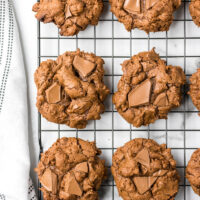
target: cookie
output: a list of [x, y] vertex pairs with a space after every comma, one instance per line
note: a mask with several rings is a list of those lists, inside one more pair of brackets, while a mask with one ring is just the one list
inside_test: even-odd
[[122, 65], [123, 74], [118, 84], [118, 90], [113, 96], [113, 102], [115, 105], [117, 110], [124, 119], [135, 127], [139, 127], [143, 125], [147, 125], [154, 122], [158, 119], [166, 119], [169, 111], [173, 108], [180, 106], [181, 100], [181, 87], [185, 84], [186, 80], [183, 70], [179, 67], [175, 67], [170, 65], [166, 65], [165, 61], [160, 59], [159, 55], [155, 53], [154, 49], [150, 50], [152, 51], [139, 53], [139, 54], [134, 56], [129, 60], [124, 61]]
[[106, 178], [106, 174], [105, 161], [99, 158], [101, 151], [96, 147], [94, 142], [90, 142], [79, 139], [73, 138], [61, 138], [56, 141], [46, 152], [41, 154], [41, 158], [39, 164], [35, 170], [37, 173], [40, 181], [42, 185], [41, 191], [43, 192], [43, 196], [44, 200], [53, 200], [57, 199], [74, 200], [98, 200], [98, 195], [97, 191], [101, 184], [102, 180]]
[[101, 0], [47, 0], [39, 0], [41, 1], [35, 4], [34, 5], [32, 9], [36, 13], [35, 17], [39, 20], [45, 23], [47, 23], [51, 22], [55, 23], [60, 30], [60, 34], [66, 36], [71, 36], [76, 34], [80, 31], [85, 30], [86, 28], [89, 24], [93, 25], [97, 25], [99, 20], [100, 14], [102, 13], [103, 7], [103, 1]]
[[186, 177], [190, 183], [192, 188], [194, 192], [200, 196], [200, 178], [199, 180], [200, 174], [200, 169], [199, 171], [200, 165], [200, 149], [197, 149], [192, 155], [190, 159], [186, 168]]
[[119, 194], [124, 200], [154, 200], [152, 199], [161, 200], [174, 200], [175, 197], [178, 191], [179, 183], [179, 177], [178, 173], [176, 169], [176, 162], [171, 154], [171, 150], [166, 148], [166, 144], [158, 145], [155, 141], [148, 139], [137, 138], [127, 143], [122, 147], [118, 148], [116, 152], [114, 153], [112, 161], [113, 161], [111, 169], [114, 179], [116, 183]]
[[85, 128], [88, 120], [93, 120], [100, 119], [100, 114], [104, 112], [104, 106], [103, 102], [109, 93], [109, 89], [104, 84], [103, 79], [104, 71], [103, 66], [104, 62], [103, 59], [92, 54], [86, 53], [79, 50], [72, 52], [67, 52], [59, 56], [56, 61], [52, 60], [48, 60], [41, 63], [34, 75], [37, 88], [37, 101], [36, 105], [39, 111], [47, 120], [60, 124], [65, 124], [73, 128]]
[[[188, 92], [191, 98], [193, 103], [200, 112], [200, 69], [197, 69], [197, 72], [193, 74], [192, 75], [190, 78], [190, 88], [189, 92]], [[200, 114], [199, 115], [200, 117]]]
[[173, 12], [180, 7], [181, 4], [181, 0], [147, 0], [143, 1], [137, 0], [109, 0], [111, 5], [111, 10], [116, 17], [118, 18], [119, 22], [122, 22], [127, 30], [127, 31], [131, 31], [131, 29], [137, 28], [143, 30], [148, 33], [150, 32], [167, 31], [168, 31], [171, 24], [173, 20]]
[[190, 5], [189, 3], [189, 8], [190, 14], [192, 18], [192, 19], [197, 26], [200, 26], [200, 0], [191, 0]]

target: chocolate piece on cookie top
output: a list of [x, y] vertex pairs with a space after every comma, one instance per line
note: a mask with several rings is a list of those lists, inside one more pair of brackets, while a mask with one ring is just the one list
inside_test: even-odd
[[73, 61], [73, 65], [75, 68], [79, 73], [82, 77], [86, 77], [93, 71], [95, 67], [95, 63], [94, 63], [83, 58], [79, 56], [75, 56], [74, 60]]
[[149, 153], [147, 149], [141, 149], [143, 150], [139, 151], [135, 158], [136, 161], [141, 164], [147, 167], [148, 168], [150, 168], [150, 160]]
[[60, 102], [61, 98], [61, 87], [58, 83], [54, 82], [56, 83], [52, 83], [54, 84], [52, 85], [45, 91], [46, 93], [47, 101], [50, 103], [56, 103]]
[[128, 96], [129, 106], [130, 107], [136, 107], [142, 105], [148, 104], [150, 102], [151, 88], [152, 85], [151, 80], [148, 79], [144, 81], [144, 82], [133, 89], [131, 91]]
[[142, 12], [141, 11], [141, 9], [140, 0], [125, 0], [123, 8], [129, 12], [133, 14], [138, 13]]
[[153, 177], [149, 176], [147, 177], [134, 177], [133, 180], [134, 184], [135, 184], [137, 189], [140, 194], [143, 194], [149, 190], [150, 190], [151, 187], [155, 182], [157, 178], [158, 177]]
[[125, 0], [123, 7], [124, 9], [125, 10], [130, 13], [133, 14], [139, 14], [143, 12], [145, 10], [151, 9], [159, 0], [146, 0], [145, 3], [140, 0]]

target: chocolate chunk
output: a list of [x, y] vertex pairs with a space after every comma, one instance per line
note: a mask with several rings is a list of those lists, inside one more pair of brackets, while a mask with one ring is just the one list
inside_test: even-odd
[[146, 9], [149, 9], [153, 7], [159, 0], [146, 0]]
[[157, 177], [134, 177], [133, 180], [136, 186], [139, 193], [142, 194], [143, 194], [150, 189], [153, 184], [154, 184], [157, 179]]
[[48, 103], [56, 103], [60, 101], [61, 99], [61, 89], [60, 85], [59, 85], [55, 82], [54, 84], [49, 87], [46, 91], [46, 96]]
[[54, 194], [56, 193], [57, 189], [57, 175], [54, 173], [48, 168], [47, 168], [42, 176], [40, 181], [43, 186], [46, 190], [50, 191]]
[[128, 96], [129, 106], [130, 107], [135, 107], [147, 104], [149, 103], [150, 99], [151, 88], [152, 84], [150, 80], [148, 79], [147, 79], [138, 86], [131, 91]]
[[76, 171], [80, 171], [83, 172], [88, 173], [88, 167], [87, 162], [81, 162], [83, 163], [78, 163], [80, 164], [76, 165], [75, 169]]
[[154, 106], [155, 105], [163, 107], [168, 105], [168, 101], [166, 93], [162, 93], [158, 95], [154, 102]]
[[145, 166], [148, 168], [150, 167], [150, 160], [149, 153], [147, 149], [142, 149], [137, 155], [135, 158], [136, 161]]
[[123, 6], [126, 11], [133, 14], [140, 13], [141, 9], [140, 0], [125, 0], [124, 6]]
[[74, 175], [73, 173], [69, 173], [65, 175], [67, 180], [66, 184], [65, 185], [65, 190], [69, 195], [73, 195], [82, 196], [83, 191], [82, 190], [80, 186], [76, 180]]
[[73, 64], [76, 69], [80, 74], [82, 77], [86, 77], [92, 72], [95, 67], [95, 63], [89, 61], [79, 56], [75, 56], [73, 63]]
[[70, 10], [70, 8], [71, 7], [67, 6], [65, 8], [65, 17], [66, 19], [72, 16], [72, 14]]
[[155, 177], [158, 177], [163, 176], [169, 171], [167, 170], [160, 170], [156, 172], [152, 175]]

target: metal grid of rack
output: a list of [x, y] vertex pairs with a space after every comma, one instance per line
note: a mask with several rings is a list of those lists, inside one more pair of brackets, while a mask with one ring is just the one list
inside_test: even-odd
[[[38, 21], [38, 64], [42, 61], [48, 58], [56, 59], [57, 56], [68, 50], [74, 50], [78, 48], [86, 51], [93, 52], [105, 60], [105, 82], [110, 88], [111, 93], [106, 102], [106, 110], [100, 121], [93, 121], [83, 130], [70, 129], [64, 125], [58, 125], [48, 122], [38, 114], [38, 133], [40, 149], [40, 153], [46, 150], [57, 138], [64, 137], [80, 137], [84, 139], [92, 140], [96, 141], [97, 145], [101, 150], [106, 161], [106, 165], [110, 170], [112, 156], [116, 148], [123, 145], [126, 142], [134, 138], [139, 137], [151, 138], [155, 140], [159, 143], [166, 143], [168, 147], [172, 149], [172, 153], [177, 161], [177, 168], [182, 178], [181, 180], [179, 192], [176, 198], [178, 200], [194, 200], [199, 198], [192, 192], [190, 185], [184, 177], [186, 164], [191, 154], [198, 146], [200, 126], [199, 119], [197, 115], [197, 111], [192, 104], [187, 94], [187, 87], [185, 87], [183, 98], [183, 103], [181, 107], [170, 112], [168, 120], [159, 120], [154, 124], [147, 127], [135, 128], [127, 123], [119, 115], [116, 111], [112, 103], [111, 98], [116, 89], [117, 83], [122, 73], [119, 65], [122, 61], [139, 52], [149, 50], [153, 47], [156, 47], [156, 51], [161, 54], [161, 57], [166, 60], [169, 64], [182, 66], [186, 74], [187, 78], [195, 71], [200, 62], [200, 48], [198, 49], [200, 42], [200, 32], [194, 24], [188, 14], [188, 7], [189, 1], [183, 1], [182, 6], [177, 12], [173, 24], [168, 32], [146, 34], [142, 31], [134, 30], [129, 33], [125, 29], [117, 20], [109, 10], [109, 2], [104, 0], [105, 10], [98, 25], [93, 27], [88, 27], [84, 32], [72, 37], [64, 37], [60, 36], [58, 30], [49, 25], [44, 25]], [[109, 172], [109, 179], [102, 184], [100, 192], [100, 199], [104, 199], [115, 200], [120, 199], [114, 182], [112, 177]], [[43, 199], [40, 190], [38, 190], [39, 199]]]

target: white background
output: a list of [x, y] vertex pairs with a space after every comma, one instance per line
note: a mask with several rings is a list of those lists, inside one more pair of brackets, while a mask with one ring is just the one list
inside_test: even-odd
[[20, 34], [23, 52], [24, 54], [24, 59], [27, 76], [28, 85], [29, 111], [30, 115], [29, 122], [29, 140], [31, 159], [31, 176], [33, 177], [35, 184], [37, 180], [35, 174], [33, 170], [36, 165], [38, 161], [38, 153], [37, 130], [37, 111], [35, 105], [36, 90], [35, 88], [33, 76], [35, 70], [37, 66], [37, 20], [35, 20], [34, 15], [32, 11], [32, 5], [37, 1], [33, 0], [12, 0]]

